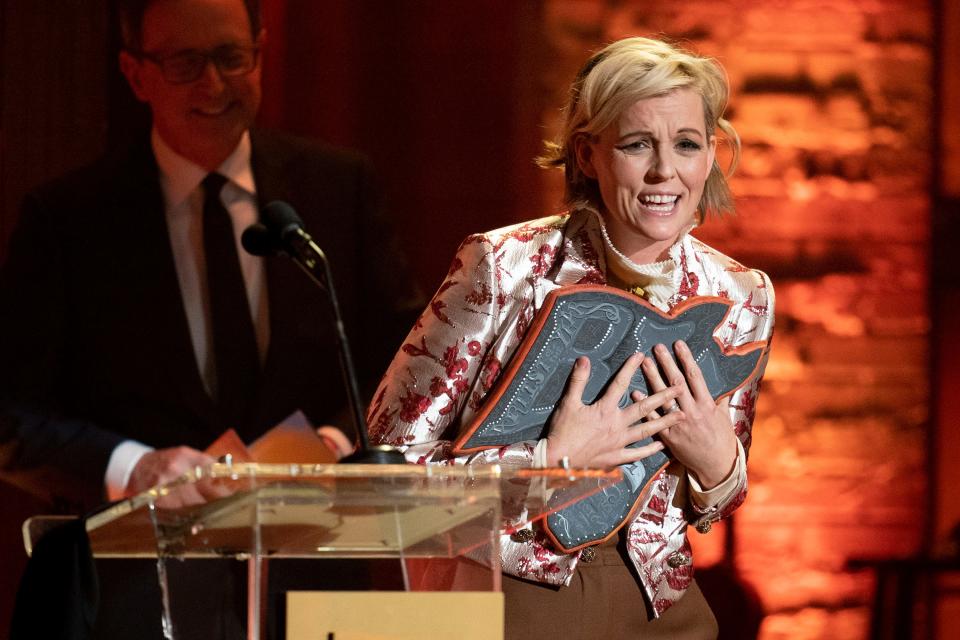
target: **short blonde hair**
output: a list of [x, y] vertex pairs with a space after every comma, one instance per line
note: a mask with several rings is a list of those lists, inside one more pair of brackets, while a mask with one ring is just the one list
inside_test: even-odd
[[729, 87], [725, 72], [716, 60], [698, 56], [663, 41], [640, 37], [631, 37], [614, 42], [593, 55], [580, 70], [571, 87], [562, 130], [555, 141], [546, 143], [545, 153], [536, 160], [541, 167], [563, 167], [565, 171], [565, 203], [572, 207], [591, 205], [599, 208], [602, 203], [596, 182], [581, 171], [576, 158], [576, 139], [581, 136], [595, 136], [611, 124], [636, 101], [662, 95], [679, 88], [691, 88], [703, 98], [706, 134], [710, 138], [719, 128], [725, 135], [732, 148], [733, 156], [728, 174], [723, 173], [716, 158], [707, 178], [697, 212], [701, 223], [709, 212], [716, 214], [733, 212], [734, 206], [726, 178], [733, 170], [739, 160], [741, 146], [739, 137], [732, 125], [722, 117], [727, 106]]

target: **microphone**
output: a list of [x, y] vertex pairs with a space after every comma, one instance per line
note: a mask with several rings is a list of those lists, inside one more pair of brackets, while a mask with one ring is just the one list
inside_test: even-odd
[[254, 255], [261, 256], [270, 256], [286, 252], [303, 257], [301, 244], [312, 242], [312, 238], [304, 229], [303, 221], [288, 203], [281, 201], [273, 201], [266, 205], [261, 212], [262, 221], [254, 224], [245, 229], [241, 237], [241, 242], [245, 250]]
[[302, 220], [289, 203], [281, 201], [273, 201], [266, 205], [262, 212], [263, 225], [266, 228], [271, 248], [276, 247], [281, 253], [285, 253], [312, 274], [319, 264], [323, 266], [319, 285], [329, 289], [332, 281], [329, 271], [329, 266], [325, 254], [306, 231]]
[[244, 249], [249, 253], [253, 255], [262, 257], [276, 255], [280, 252], [280, 248], [274, 240], [266, 226], [262, 223], [258, 222], [251, 225], [242, 232], [241, 239], [241, 243]]
[[265, 226], [281, 240], [286, 240], [290, 234], [300, 232], [305, 234], [303, 221], [295, 211], [291, 205], [283, 201], [276, 200], [271, 202], [264, 207], [262, 214]]
[[241, 240], [244, 249], [253, 255], [262, 256], [285, 255], [292, 259], [313, 282], [327, 293], [336, 335], [341, 369], [358, 435], [358, 450], [341, 461], [347, 463], [405, 464], [406, 460], [401, 452], [387, 444], [371, 448], [354, 365], [333, 282], [330, 266], [325, 254], [306, 231], [302, 220], [288, 202], [274, 201], [266, 205], [261, 212], [261, 222], [253, 224], [242, 233]]

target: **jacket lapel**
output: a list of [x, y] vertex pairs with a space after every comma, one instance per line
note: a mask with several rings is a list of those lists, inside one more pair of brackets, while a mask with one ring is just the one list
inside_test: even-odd
[[[271, 412], [273, 400], [283, 394], [281, 386], [292, 384], [289, 368], [295, 351], [298, 347], [300, 309], [313, 298], [321, 295], [292, 261], [284, 256], [264, 257], [264, 270], [266, 275], [270, 330], [269, 343], [254, 407], [255, 423], [277, 419]], [[258, 208], [262, 209], [265, 205], [275, 200], [296, 201], [285, 166], [288, 155], [275, 147], [271, 139], [251, 130], [251, 163], [256, 187]]]
[[213, 404], [201, 380], [191, 341], [170, 242], [157, 167], [148, 143], [142, 143], [134, 149], [122, 170], [125, 174], [117, 186], [116, 198], [112, 204], [113, 219], [107, 224], [123, 233], [114, 244], [118, 252], [128, 253], [118, 263], [130, 266], [133, 277], [126, 291], [136, 315], [149, 327], [156, 327], [145, 344], [127, 346], [144, 357], [148, 357], [165, 370], [172, 394], [203, 418], [207, 424], [213, 424]]
[[551, 283], [551, 289], [578, 284], [606, 284], [605, 268], [605, 258], [598, 214], [582, 209], [573, 212], [563, 230], [561, 241], [561, 253], [559, 267]]

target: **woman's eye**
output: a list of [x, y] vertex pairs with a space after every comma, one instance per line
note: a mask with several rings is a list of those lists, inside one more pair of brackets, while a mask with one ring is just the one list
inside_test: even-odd
[[691, 140], [681, 140], [678, 144], [678, 148], [683, 151], [697, 151], [701, 149], [701, 145]]
[[633, 142], [622, 145], [618, 147], [621, 151], [630, 152], [635, 152], [650, 147], [646, 140], [639, 140]]

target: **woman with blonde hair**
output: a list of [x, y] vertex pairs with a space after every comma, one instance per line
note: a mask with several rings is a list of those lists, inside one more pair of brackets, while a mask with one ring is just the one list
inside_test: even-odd
[[[373, 441], [401, 446], [410, 462], [544, 466], [610, 467], [631, 464], [664, 450], [671, 458], [622, 526], [603, 543], [564, 554], [537, 524], [501, 538], [507, 638], [714, 638], [717, 622], [694, 580], [688, 525], [703, 533], [742, 504], [747, 490], [746, 462], [757, 395], [768, 349], [751, 377], [730, 396], [718, 401], [709, 394], [695, 356], [683, 340], [628, 357], [606, 392], [589, 406], [581, 401], [591, 368], [589, 357], [576, 359], [566, 392], [550, 417], [544, 438], [454, 457], [451, 442], [481, 409], [483, 401], [519, 345], [549, 292], [578, 284], [599, 284], [632, 292], [665, 314], [697, 296], [720, 297], [732, 303], [726, 319], [712, 336], [727, 349], [771, 338], [773, 327], [773, 288], [765, 273], [745, 267], [694, 238], [691, 232], [711, 215], [732, 212], [733, 204], [724, 174], [716, 160], [717, 136], [723, 133], [738, 159], [740, 139], [723, 115], [729, 93], [725, 74], [717, 63], [661, 41], [636, 37], [615, 42], [590, 57], [573, 82], [562, 131], [538, 162], [566, 172], [566, 212], [469, 237], [461, 245], [444, 282], [381, 381], [368, 417]], [[639, 368], [652, 390], [649, 397], [634, 393], [624, 407], [619, 401]]]

